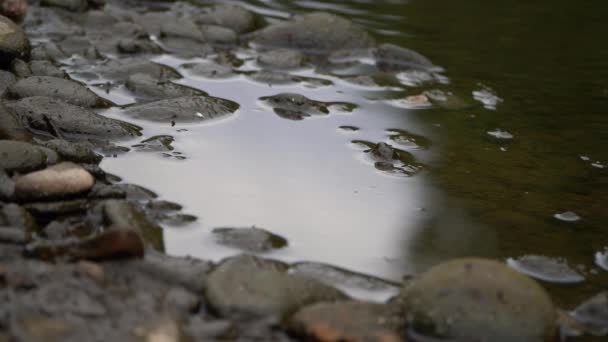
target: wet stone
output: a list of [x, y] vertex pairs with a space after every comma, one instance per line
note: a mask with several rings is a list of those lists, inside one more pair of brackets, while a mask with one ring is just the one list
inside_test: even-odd
[[20, 79], [22, 78], [26, 78], [32, 76], [32, 72], [27, 62], [23, 61], [22, 59], [16, 58], [11, 62], [9, 70]]
[[392, 72], [413, 69], [418, 69], [427, 70], [436, 68], [430, 60], [416, 51], [390, 44], [381, 44], [375, 49], [374, 54], [378, 68], [383, 71]]
[[32, 137], [30, 133], [26, 129], [16, 115], [5, 107], [1, 101], [0, 104], [0, 139], [13, 140], [28, 142], [32, 142]]
[[34, 242], [26, 247], [26, 256], [43, 260], [54, 260], [58, 259], [77, 260], [104, 260], [122, 258], [141, 258], [144, 254], [144, 244], [138, 231], [130, 227], [116, 226], [112, 226], [103, 232], [93, 237], [81, 240], [47, 241]]
[[172, 144], [174, 141], [174, 137], [167, 135], [162, 135], [158, 136], [154, 136], [150, 138], [144, 140], [139, 144], [131, 146], [138, 151], [151, 152], [163, 152], [175, 150]]
[[608, 248], [605, 248], [603, 252], [597, 252], [595, 255], [595, 263], [604, 270], [608, 272]]
[[24, 244], [29, 241], [29, 237], [25, 230], [20, 228], [8, 227], [0, 226], [0, 243], [19, 244]]
[[156, 215], [156, 219], [165, 224], [174, 227], [184, 226], [191, 223], [196, 221], [198, 219], [196, 216], [187, 214], [162, 214], [157, 216]]
[[43, 168], [48, 164], [52, 163], [52, 159], [57, 159], [57, 156], [49, 156], [45, 150], [38, 146], [29, 143], [23, 142], [4, 140], [0, 140], [0, 169], [3, 169], [9, 172], [25, 172]]
[[556, 330], [555, 322], [556, 314], [549, 296], [536, 282], [520, 274], [499, 262], [482, 259], [469, 258], [454, 260], [437, 265], [404, 286], [400, 296], [401, 303], [411, 321], [410, 334], [419, 334], [441, 338], [471, 341], [494, 341], [498, 342], [517, 341], [549, 341], [555, 336]]
[[5, 200], [10, 200], [13, 198], [14, 194], [14, 189], [15, 185], [14, 180], [10, 177], [6, 173], [3, 169], [0, 169], [0, 201]]
[[218, 64], [214, 62], [204, 62], [202, 63], [190, 63], [182, 65], [190, 74], [194, 76], [207, 78], [214, 79], [220, 79], [227, 78], [231, 77], [235, 75], [232, 68], [224, 65]]
[[52, 42], [46, 42], [36, 46], [32, 48], [31, 55], [31, 60], [42, 61], [57, 62], [68, 57], [65, 52], [61, 50], [59, 46]]
[[69, 142], [65, 140], [56, 139], [43, 142], [41, 145], [55, 151], [64, 160], [80, 163], [93, 164], [98, 164], [102, 159], [102, 157], [93, 151], [90, 145], [86, 143], [73, 142]]
[[155, 223], [151, 222], [140, 209], [128, 201], [111, 199], [112, 200], [106, 200], [103, 204], [103, 212], [105, 220], [108, 224], [123, 227], [131, 227], [137, 230], [141, 235], [146, 243], [150, 245], [158, 251], [164, 251], [164, 244], [162, 228]]
[[575, 270], [571, 268], [565, 260], [556, 259], [548, 257], [536, 255], [527, 255], [517, 258], [509, 258], [507, 262], [509, 266], [518, 271], [534, 278], [549, 282], [560, 283], [577, 283], [585, 281], [585, 277]]
[[33, 76], [44, 76], [67, 79], [68, 77], [67, 73], [58, 67], [50, 61], [40, 60], [34, 60], [30, 62], [30, 68]]
[[30, 42], [23, 30], [11, 20], [4, 16], [0, 15], [0, 66], [7, 66], [16, 58], [28, 60], [30, 56]]
[[258, 27], [262, 20], [254, 13], [239, 5], [227, 4], [221, 4], [202, 9], [203, 13], [199, 16], [196, 17], [197, 23], [209, 25], [217, 25], [223, 27], [229, 28], [238, 33], [243, 33], [252, 31]]
[[414, 134], [404, 130], [398, 129], [390, 129], [386, 131], [389, 135], [389, 139], [401, 147], [412, 150], [419, 149], [426, 149], [430, 147], [431, 143], [429, 139], [420, 135]]
[[30, 200], [56, 198], [60, 198], [79, 194], [87, 191], [91, 189], [95, 182], [94, 177], [84, 169], [76, 164], [69, 162], [64, 162], [40, 171], [36, 171], [17, 178], [15, 185], [15, 196], [23, 200]]
[[236, 111], [239, 107], [237, 103], [227, 100], [213, 97], [201, 96], [189, 96], [163, 100], [141, 105], [136, 105], [125, 110], [125, 114], [140, 119], [145, 119], [153, 121], [178, 122], [200, 122], [229, 115]]
[[328, 115], [330, 112], [330, 108], [338, 107], [343, 110], [349, 112], [357, 106], [353, 104], [338, 102], [326, 102], [316, 101], [299, 94], [291, 93], [282, 93], [273, 96], [261, 97], [260, 100], [272, 107], [275, 113], [282, 118], [293, 120], [301, 120], [308, 117], [322, 115]]
[[554, 215], [554, 219], [555, 218], [561, 221], [568, 222], [575, 222], [580, 220], [581, 218], [576, 213], [569, 211], [565, 211], [567, 212], [558, 213]]
[[601, 292], [583, 303], [570, 313], [571, 316], [582, 325], [585, 331], [590, 334], [596, 336], [608, 336], [608, 292]]
[[250, 228], [215, 228], [212, 232], [215, 236], [216, 241], [220, 244], [236, 248], [247, 252], [256, 253], [262, 253], [286, 247], [288, 243], [286, 239], [261, 228], [252, 227]]
[[405, 320], [394, 307], [380, 304], [352, 301], [333, 303], [319, 303], [303, 308], [287, 319], [286, 328], [294, 334], [303, 337], [308, 341], [329, 342], [347, 341], [352, 342], [397, 342], [404, 341], [400, 334], [405, 326]]
[[169, 80], [160, 80], [145, 74], [130, 75], [126, 83], [126, 88], [134, 94], [135, 94], [138, 99], [149, 100], [155, 100], [172, 98], [190, 96], [202, 96], [207, 95], [205, 92], [192, 88], [174, 83]]
[[0, 70], [0, 97], [4, 95], [6, 89], [16, 82], [17, 80], [16, 76], [12, 73], [4, 70]]
[[21, 22], [26, 15], [28, 7], [27, 0], [4, 0], [0, 2], [0, 15], [3, 15], [17, 22]]
[[35, 231], [39, 228], [35, 220], [29, 212], [23, 207], [13, 203], [1, 206], [0, 211], [0, 224], [18, 228], [22, 229], [26, 231], [31, 232]]
[[37, 96], [41, 96], [50, 97], [61, 100], [67, 103], [83, 107], [108, 107], [112, 104], [107, 100], [102, 98], [80, 83], [62, 78], [43, 76], [33, 76], [21, 80], [9, 87], [7, 91], [7, 95], [13, 98], [18, 99]]
[[85, 12], [88, 8], [88, 0], [41, 0], [40, 3], [41, 6], [55, 7], [70, 11], [77, 12]]
[[374, 163], [374, 167], [378, 170], [393, 174], [412, 176], [421, 171], [422, 169], [422, 164], [416, 162], [412, 154], [408, 152], [395, 148], [388, 144], [381, 142], [376, 144], [366, 141], [356, 140], [352, 142], [358, 145], [368, 147], [364, 151], [370, 160]]
[[301, 67], [304, 65], [304, 58], [303, 54], [298, 51], [286, 49], [278, 49], [261, 53], [258, 57], [258, 62], [261, 66], [266, 67], [277, 69], [293, 69]]
[[222, 317], [258, 318], [271, 316], [279, 318], [286, 314], [306, 305], [322, 301], [332, 301], [343, 300], [347, 298], [342, 292], [317, 281], [304, 277], [286, 274], [287, 265], [276, 261], [262, 259], [251, 256], [242, 255], [224, 261], [211, 272], [206, 280], [205, 292], [209, 304], [214, 311]]
[[11, 109], [24, 120], [26, 121], [30, 129], [45, 132], [53, 136], [72, 135], [79, 137], [86, 136], [100, 137], [105, 139], [112, 138], [125, 138], [139, 135], [141, 129], [137, 126], [121, 121], [105, 117], [97, 114], [84, 108], [69, 104], [52, 98], [36, 96], [27, 98], [8, 104], [9, 109]]
[[252, 43], [257, 46], [268, 48], [287, 48], [300, 50], [307, 53], [314, 54], [328, 54], [335, 51], [342, 50], [350, 50], [367, 48], [373, 46], [374, 42], [373, 38], [366, 32], [347, 19], [332, 14], [321, 12], [316, 12], [309, 14], [299, 16], [292, 20], [272, 25], [265, 28], [255, 33]]
[[333, 82], [329, 80], [318, 78], [292, 75], [286, 72], [271, 70], [261, 70], [251, 73], [245, 73], [248, 77], [255, 81], [269, 86], [276, 85], [280, 85], [301, 84], [308, 88], [315, 88], [333, 85]]
[[156, 198], [157, 194], [150, 190], [146, 188], [137, 185], [131, 184], [122, 183], [120, 184], [114, 184], [101, 186], [97, 188], [92, 190], [91, 196], [101, 198], [125, 198], [131, 200], [148, 200]]
[[140, 74], [145, 74], [157, 79], [175, 79], [181, 77], [178, 72], [171, 68], [166, 66], [151, 62], [146, 59], [133, 57], [134, 58], [125, 58], [118, 60], [111, 60], [91, 70], [93, 72], [98, 74], [104, 78], [115, 81], [126, 81], [131, 75]]

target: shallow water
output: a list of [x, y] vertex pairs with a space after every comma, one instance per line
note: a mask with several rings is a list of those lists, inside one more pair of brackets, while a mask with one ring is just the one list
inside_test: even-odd
[[[407, 1], [247, 1], [250, 8], [273, 18], [286, 18], [291, 14], [320, 9], [348, 16], [373, 32], [379, 40], [413, 48], [446, 70], [432, 82], [420, 82], [419, 75], [401, 75], [402, 89], [360, 87], [333, 76], [313, 74], [312, 69], [299, 70], [298, 74], [331, 80], [334, 85], [317, 87], [304, 84], [270, 87], [239, 76], [218, 81], [188, 76], [181, 82], [203, 90], [211, 95], [233, 100], [242, 105], [235, 116], [205, 124], [171, 126], [130, 120], [145, 127], [145, 138], [164, 133], [175, 136], [174, 148], [186, 159], [168, 158], [156, 153], [129, 153], [103, 160], [103, 167], [129, 181], [149, 187], [165, 198], [185, 205], [185, 211], [200, 217], [191, 226], [165, 229], [165, 247], [169, 253], [219, 259], [239, 251], [215, 244], [210, 229], [222, 226], [246, 227], [256, 225], [288, 238], [290, 246], [267, 255], [289, 261], [319, 261], [391, 279], [422, 271], [431, 265], [453, 257], [474, 255], [495, 257], [504, 260], [531, 254], [566, 260], [587, 278], [582, 284], [545, 284], [558, 304], [568, 309], [601, 290], [608, 281], [608, 273], [596, 266], [593, 259], [608, 246], [608, 170], [608, 66], [608, 47], [601, 43], [608, 9], [598, 0], [577, 4], [565, 1], [538, 2], [518, 1], [503, 4], [474, 0], [461, 2], [412, 0]], [[258, 98], [292, 91], [320, 101], [343, 101], [359, 105], [352, 113], [338, 113], [295, 121], [281, 119]], [[409, 177], [378, 171], [362, 147], [351, 142], [355, 140], [390, 143], [412, 153], [423, 170]], [[442, 105], [419, 106], [393, 100], [436, 89], [455, 95]], [[389, 137], [391, 128], [404, 130], [430, 140], [429, 149], [394, 144]], [[176, 66], [184, 62], [165, 55], [156, 61]], [[555, 215], [572, 212], [579, 220], [559, 220]], [[343, 130], [339, 126], [355, 126], [359, 131]], [[106, 115], [121, 117], [120, 113], [110, 110]], [[254, 63], [246, 63], [241, 69], [255, 68]]]

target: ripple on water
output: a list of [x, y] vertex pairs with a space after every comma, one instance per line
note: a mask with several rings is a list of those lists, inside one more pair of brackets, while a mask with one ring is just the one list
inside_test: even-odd
[[518, 271], [534, 278], [553, 283], [577, 283], [585, 281], [585, 277], [578, 272], [571, 268], [565, 260], [536, 255], [527, 255], [517, 258], [508, 258], [507, 263], [509, 266]]
[[575, 222], [581, 220], [580, 216], [579, 216], [575, 213], [571, 211], [565, 211], [567, 212], [558, 213], [554, 214], [554, 218], [555, 218], [561, 221], [570, 222]]

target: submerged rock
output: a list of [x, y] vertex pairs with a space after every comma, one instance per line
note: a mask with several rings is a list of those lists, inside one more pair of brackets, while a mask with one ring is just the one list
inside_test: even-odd
[[145, 74], [158, 79], [164, 80], [173, 79], [181, 77], [179, 73], [172, 68], [167, 66], [151, 62], [144, 58], [132, 57], [134, 58], [124, 58], [117, 60], [111, 60], [93, 69], [92, 72], [99, 74], [102, 77], [110, 80], [119, 81], [126, 81], [131, 75], [140, 74]]
[[66, 259], [71, 260], [103, 260], [121, 258], [143, 257], [144, 253], [144, 245], [142, 240], [138, 231], [129, 227], [113, 226], [96, 236], [82, 240], [69, 240], [57, 242], [36, 242], [27, 246], [26, 251], [26, 256], [46, 260]]
[[26, 200], [42, 199], [59, 198], [79, 194], [88, 191], [93, 187], [95, 180], [91, 174], [81, 167], [70, 162], [63, 162], [43, 170], [30, 173], [20, 177], [16, 180], [15, 187], [15, 194], [19, 199]]
[[0, 140], [0, 169], [3, 169], [9, 172], [26, 172], [42, 168], [49, 164], [56, 162], [57, 156], [54, 152], [29, 143], [16, 141]]
[[395, 143], [407, 149], [413, 150], [418, 149], [427, 149], [430, 147], [431, 143], [429, 139], [423, 136], [412, 133], [404, 130], [398, 129], [390, 129], [386, 131], [389, 135], [389, 139]]
[[208, 302], [212, 309], [222, 317], [260, 318], [268, 316], [280, 317], [303, 306], [317, 302], [343, 300], [347, 298], [342, 292], [317, 281], [304, 277], [286, 274], [287, 265], [276, 261], [262, 259], [246, 255], [241, 255], [224, 261], [210, 273], [205, 284], [205, 291]]
[[288, 243], [286, 239], [263, 229], [253, 227], [249, 228], [215, 228], [212, 232], [216, 237], [216, 241], [220, 244], [240, 249], [244, 251], [255, 253], [261, 253], [268, 252], [272, 250], [286, 247]]
[[225, 116], [231, 114], [236, 111], [239, 107], [237, 103], [227, 100], [213, 97], [203, 96], [188, 96], [163, 100], [141, 105], [130, 107], [125, 110], [126, 114], [139, 119], [145, 119], [153, 121], [178, 122], [199, 122]]
[[99, 96], [85, 86], [77, 82], [61, 78], [42, 76], [33, 76], [21, 80], [9, 87], [7, 91], [8, 96], [18, 99], [37, 96], [51, 97], [65, 102], [71, 104], [83, 107], [109, 107], [111, 102]]
[[410, 176], [414, 175], [422, 170], [423, 165], [416, 162], [414, 157], [411, 153], [395, 148], [388, 144], [381, 142], [376, 144], [371, 142], [359, 140], [352, 141], [355, 144], [364, 146], [368, 148], [364, 151], [377, 170], [395, 174]]
[[405, 320], [395, 308], [387, 305], [353, 301], [345, 301], [334, 303], [317, 303], [299, 310], [286, 321], [286, 328], [294, 334], [300, 336], [308, 341], [331, 342], [347, 341], [352, 342], [397, 342], [404, 341], [400, 334], [405, 326]]
[[12, 21], [6, 17], [0, 15], [0, 66], [7, 66], [16, 58], [28, 60], [30, 56], [30, 51], [31, 49], [29, 40], [23, 30]]
[[121, 121], [105, 117], [83, 108], [54, 99], [47, 97], [38, 96], [26, 98], [6, 105], [11, 109], [25, 121], [31, 129], [45, 132], [51, 135], [60, 137], [65, 134], [69, 135], [94, 137], [106, 139], [113, 138], [125, 138], [140, 135], [140, 127]]
[[314, 54], [327, 54], [340, 50], [351, 50], [368, 48], [374, 46], [374, 40], [370, 35], [347, 19], [332, 14], [321, 12], [317, 12], [300, 16], [292, 20], [272, 25], [255, 33], [252, 43], [257, 46], [268, 48], [288, 48], [300, 50], [307, 53]]
[[509, 258], [507, 261], [508, 265], [518, 271], [534, 278], [550, 282], [561, 283], [577, 283], [585, 281], [585, 277], [570, 267], [565, 261], [548, 257], [535, 255], [527, 255], [517, 258]]
[[316, 115], [328, 115], [330, 112], [330, 107], [339, 107], [343, 110], [349, 112], [357, 106], [353, 104], [340, 102], [326, 102], [316, 101], [299, 94], [291, 93], [282, 93], [273, 96], [261, 97], [260, 100], [266, 103], [273, 108], [275, 114], [283, 118], [293, 120], [299, 120]]
[[160, 135], [158, 136], [154, 136], [144, 140], [140, 143], [132, 146], [134, 148], [139, 151], [152, 152], [162, 152], [171, 151], [175, 149], [172, 145], [174, 141], [174, 137], [169, 135]]
[[552, 340], [556, 332], [556, 313], [549, 296], [536, 282], [498, 262], [490, 260], [470, 258], [454, 260], [435, 266], [402, 288], [400, 299], [412, 322], [411, 330], [416, 333], [450, 339], [472, 341], [493, 341], [497, 342], [520, 341], [540, 342]]

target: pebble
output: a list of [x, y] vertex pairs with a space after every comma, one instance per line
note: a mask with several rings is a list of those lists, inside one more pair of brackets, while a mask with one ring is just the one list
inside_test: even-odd
[[103, 158], [93, 151], [90, 144], [82, 142], [71, 142], [59, 139], [53, 139], [40, 143], [44, 146], [58, 153], [58, 154], [63, 160], [88, 164], [99, 164]]
[[24, 200], [30, 200], [54, 198], [60, 198], [79, 194], [88, 191], [93, 187], [95, 180], [91, 174], [81, 167], [76, 164], [69, 162], [62, 162], [62, 163], [49, 167], [43, 170], [30, 173], [20, 177], [16, 180], [15, 187], [15, 196]]
[[0, 139], [13, 140], [28, 142], [32, 142], [32, 137], [30, 133], [25, 128], [15, 115], [14, 113], [9, 110], [0, 102]]

